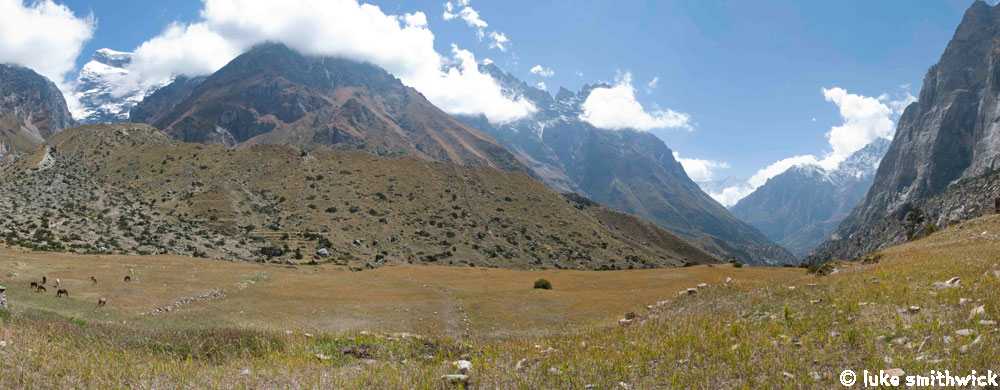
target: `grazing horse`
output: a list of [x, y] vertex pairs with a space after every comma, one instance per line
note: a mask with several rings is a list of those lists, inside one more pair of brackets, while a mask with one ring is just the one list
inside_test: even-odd
[[65, 289], [58, 289], [57, 292], [56, 297], [60, 297], [64, 295], [67, 297], [68, 297], [68, 291]]
[[31, 281], [30, 286], [33, 289], [37, 289], [38, 285], [38, 283], [36, 282], [32, 282]]
[[126, 275], [124, 278], [124, 282], [131, 282], [131, 277], [130, 275]]
[[99, 299], [97, 305], [99, 307], [104, 307], [106, 304], [106, 298], [102, 297], [100, 298]]
[[45, 292], [46, 290], [46, 288], [42, 285], [38, 285], [36, 291], [39, 292]]
[[98, 283], [96, 277], [92, 276], [91, 279], [91, 280], [93, 284], [97, 284]]
[[56, 278], [55, 286], [57, 289], [60, 288], [61, 283], [59, 278]]

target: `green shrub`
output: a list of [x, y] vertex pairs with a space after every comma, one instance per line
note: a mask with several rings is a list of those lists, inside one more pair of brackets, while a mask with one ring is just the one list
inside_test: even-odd
[[736, 261], [732, 263], [734, 268], [741, 268], [743, 267], [743, 263], [739, 262], [740, 261]]
[[544, 289], [549, 290], [553, 289], [551, 284], [548, 280], [544, 279], [539, 279], [534, 282], [534, 284], [533, 288], [536, 289]]

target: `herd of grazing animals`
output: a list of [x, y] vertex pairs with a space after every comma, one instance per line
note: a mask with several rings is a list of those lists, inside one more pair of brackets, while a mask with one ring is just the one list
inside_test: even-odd
[[[45, 285], [47, 281], [47, 277], [42, 275], [41, 283], [37, 282], [30, 282], [30, 288], [38, 292], [47, 292]], [[58, 298], [64, 296], [68, 298], [69, 296], [68, 290], [64, 288], [60, 288], [61, 282], [57, 277], [54, 286], [57, 290], [56, 297]], [[97, 304], [98, 307], [106, 307], [107, 301], [105, 297], [100, 297]], [[124, 282], [131, 282], [131, 276], [127, 274], [124, 278]], [[91, 276], [90, 279], [95, 286], [98, 282], [95, 276]]]

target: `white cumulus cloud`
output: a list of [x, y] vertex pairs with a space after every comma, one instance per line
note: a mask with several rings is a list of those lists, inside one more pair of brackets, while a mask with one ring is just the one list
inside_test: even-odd
[[823, 160], [822, 164], [824, 168], [833, 169], [844, 159], [877, 138], [891, 136], [894, 129], [894, 121], [889, 117], [893, 114], [893, 110], [879, 99], [850, 93], [842, 88], [837, 87], [829, 89], [823, 88], [822, 92], [826, 101], [832, 102], [838, 106], [843, 123], [839, 125], [832, 127], [826, 135], [832, 149]]
[[615, 130], [630, 129], [645, 131], [660, 128], [678, 128], [693, 131], [690, 115], [672, 110], [645, 110], [635, 97], [635, 89], [632, 84], [632, 75], [627, 72], [618, 76], [615, 86], [594, 88], [582, 106], [583, 112], [579, 118], [596, 127]]
[[[53, 81], [65, 93], [70, 90], [66, 75], [75, 69], [75, 60], [80, 54], [84, 44], [92, 38], [97, 23], [92, 15], [78, 17], [66, 6], [57, 4], [50, 0], [24, 2], [23, 0], [0, 0], [0, 63], [15, 64], [29, 68]], [[71, 96], [66, 94], [71, 110], [75, 108], [77, 102], [71, 100]]]
[[711, 180], [714, 176], [714, 171], [717, 169], [729, 168], [729, 164], [719, 161], [702, 159], [686, 158], [682, 158], [677, 152], [673, 152], [673, 156], [683, 167], [688, 176], [695, 181], [704, 181]]
[[553, 77], [555, 73], [551, 69], [543, 67], [542, 65], [538, 64], [530, 69], [530, 73], [544, 77]]
[[427, 25], [426, 16], [420, 12], [399, 16], [386, 14], [377, 6], [359, 3], [355, 0], [287, 0], [280, 2], [265, 0], [205, 0], [200, 20], [190, 24], [173, 24], [156, 37], [141, 44], [135, 51], [135, 57], [129, 68], [131, 74], [150, 85], [179, 74], [194, 76], [212, 73], [254, 45], [266, 41], [281, 42], [306, 55], [338, 56], [373, 63], [385, 69], [422, 93], [434, 104], [450, 114], [486, 115], [493, 122], [504, 122], [529, 115], [536, 109], [524, 98], [506, 98], [491, 77], [478, 71], [474, 55], [453, 45], [450, 53], [443, 55], [434, 50], [434, 35]]
[[547, 87], [545, 83], [543, 82], [538, 82], [536, 85], [538, 89], [545, 90], [547, 90]]

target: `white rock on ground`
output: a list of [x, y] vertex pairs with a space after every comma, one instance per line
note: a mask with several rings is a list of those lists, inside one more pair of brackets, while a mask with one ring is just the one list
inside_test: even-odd
[[453, 385], [458, 385], [467, 386], [469, 382], [469, 379], [467, 375], [457, 374], [449, 374], [441, 376], [441, 380], [446, 383]]
[[457, 368], [459, 373], [464, 374], [470, 374], [473, 368], [472, 363], [466, 360], [459, 360], [452, 363]]
[[961, 278], [957, 277], [954, 277], [944, 282], [936, 282], [932, 285], [936, 288], [947, 288], [956, 287], [960, 284]]

